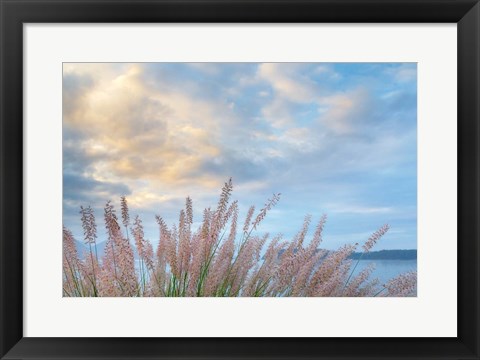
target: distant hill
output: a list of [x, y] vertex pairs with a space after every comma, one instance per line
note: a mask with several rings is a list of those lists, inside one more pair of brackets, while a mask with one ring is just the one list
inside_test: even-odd
[[[356, 252], [352, 254], [349, 258], [355, 260], [359, 259], [360, 257], [364, 260], [417, 260], [417, 250], [414, 249], [410, 250], [406, 250], [400, 249], [398, 250], [387, 250], [373, 251], [364, 254], [360, 252]], [[77, 249], [79, 258], [83, 260], [85, 252], [87, 254], [89, 253], [89, 249], [88, 245], [76, 240], [75, 242]], [[106, 240], [97, 244], [97, 248], [98, 258], [101, 259], [105, 252]], [[138, 254], [134, 246], [134, 254], [135, 258], [138, 258]], [[279, 250], [279, 257], [285, 250], [285, 249]], [[321, 249], [317, 249], [317, 252], [323, 250]], [[325, 254], [326, 256], [330, 251]]]
[[[358, 260], [361, 256], [362, 260], [417, 260], [417, 250], [413, 249], [414, 250], [406, 250], [401, 249], [397, 250], [387, 250], [373, 251], [364, 254], [360, 252], [355, 252], [348, 258]], [[279, 250], [278, 256], [281, 256], [286, 249]], [[325, 255], [328, 255], [331, 251], [327, 250]], [[317, 249], [317, 252], [324, 250], [325, 249]], [[293, 251], [296, 252], [296, 250]]]
[[386, 250], [374, 251], [367, 253], [363, 254], [358, 252], [353, 253], [350, 257], [350, 259], [358, 260], [361, 256], [362, 260], [417, 260], [417, 250], [413, 249], [411, 250]]

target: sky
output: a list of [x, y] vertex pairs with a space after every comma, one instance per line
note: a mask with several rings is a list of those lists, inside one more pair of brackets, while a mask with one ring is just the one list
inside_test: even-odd
[[99, 241], [105, 240], [106, 234], [103, 222], [103, 206], [110, 199], [119, 211], [120, 196], [127, 196], [132, 219], [137, 213], [142, 218], [147, 238], [156, 245], [159, 235], [154, 215], [161, 215], [170, 226], [176, 221], [188, 195], [193, 199], [194, 225], [199, 226], [204, 208], [215, 207], [223, 185], [231, 176], [234, 187], [232, 199], [239, 201], [241, 225], [250, 205], [260, 209], [273, 193], [281, 193], [281, 199], [258, 229], [258, 233], [282, 234], [288, 240], [301, 229], [305, 215], [311, 214], [314, 226], [323, 213], [327, 215], [322, 248], [335, 249], [347, 243], [362, 243], [383, 224], [389, 224], [391, 228], [374, 249], [417, 249], [417, 68], [415, 63], [64, 63], [63, 68], [63, 222], [73, 233], [77, 240], [83, 240], [79, 211], [81, 206], [93, 206], [97, 219]]

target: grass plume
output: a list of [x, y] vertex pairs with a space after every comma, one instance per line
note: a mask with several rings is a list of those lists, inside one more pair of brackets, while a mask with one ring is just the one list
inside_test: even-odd
[[[298, 233], [290, 240], [284, 240], [281, 235], [258, 234], [262, 222], [280, 199], [280, 194], [274, 194], [257, 214], [253, 206], [249, 208], [244, 221], [240, 222], [238, 201], [231, 201], [233, 184], [231, 179], [223, 186], [216, 209], [204, 209], [202, 222], [198, 229], [193, 229], [193, 203], [190, 197], [186, 197], [185, 208], [181, 210], [177, 223], [169, 228], [161, 216], [156, 216], [159, 229], [159, 241], [155, 251], [150, 241], [145, 238], [143, 224], [139, 216], [135, 216], [132, 224], [126, 197], [121, 198], [121, 222], [126, 231], [121, 230], [114, 206], [110, 201], [105, 204], [104, 217], [107, 240], [103, 257], [99, 260], [96, 249], [97, 227], [94, 213], [91, 207], [81, 207], [80, 211], [85, 243], [89, 245], [89, 252], [82, 258], [78, 254], [72, 232], [63, 227], [63, 296], [81, 297], [102, 296], [106, 297], [123, 296], [133, 297], [140, 296], [160, 297], [167, 296], [276, 297], [367, 296], [411, 296], [416, 294], [416, 272], [402, 274], [382, 285], [372, 277], [373, 268], [369, 267], [354, 275], [358, 260], [354, 265], [349, 258], [359, 245], [346, 245], [335, 251], [321, 250], [322, 234], [326, 221], [326, 216], [322, 216], [318, 221], [310, 238], [309, 233], [313, 217], [307, 215]], [[369, 252], [390, 227], [384, 224], [362, 245], [363, 253]]]

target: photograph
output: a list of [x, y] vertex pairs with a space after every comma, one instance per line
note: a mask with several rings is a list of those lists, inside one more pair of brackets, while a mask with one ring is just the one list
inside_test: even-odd
[[388, 359], [393, 360], [480, 359], [480, 35], [480, 0], [355, 1], [306, 0], [165, 1], [105, 0], [0, 0], [0, 171], [0, 360], [15, 359], [239, 359], [327, 360]]
[[122, 63], [64, 62], [62, 72], [62, 128], [63, 214], [62, 297], [417, 297], [417, 62], [322, 62], [194, 63], [180, 62]]

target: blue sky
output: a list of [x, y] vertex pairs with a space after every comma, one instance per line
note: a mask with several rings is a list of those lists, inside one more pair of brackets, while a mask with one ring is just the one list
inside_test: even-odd
[[159, 239], [154, 214], [160, 215], [170, 224], [176, 222], [187, 195], [193, 199], [195, 221], [200, 222], [203, 209], [215, 205], [223, 183], [232, 176], [234, 184], [233, 198], [239, 201], [242, 220], [250, 204], [260, 208], [273, 193], [282, 192], [281, 201], [268, 216], [259, 231], [291, 237], [300, 229], [305, 215], [311, 214], [315, 223], [323, 213], [328, 216], [322, 247], [334, 249], [346, 243], [364, 242], [381, 225], [387, 223], [392, 227], [375, 249], [412, 249], [417, 247], [417, 71], [414, 63], [161, 63], [123, 64], [68, 63], [63, 65], [63, 191], [64, 225], [72, 230], [77, 239], [82, 240], [79, 205], [91, 205], [96, 211], [100, 240], [105, 238], [102, 206], [110, 199], [118, 206], [120, 196], [127, 195], [132, 214], [139, 214], [144, 222], [147, 237], [155, 244]]

